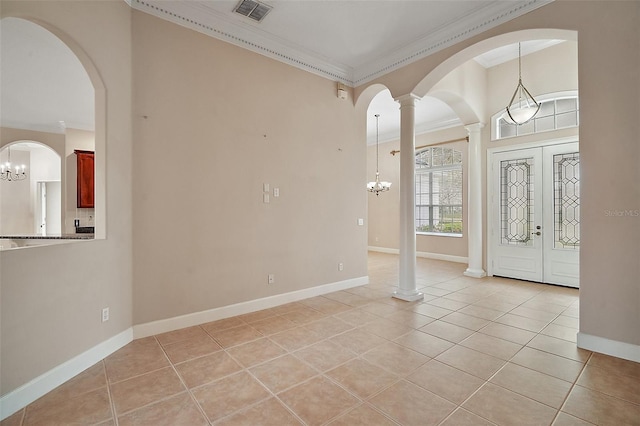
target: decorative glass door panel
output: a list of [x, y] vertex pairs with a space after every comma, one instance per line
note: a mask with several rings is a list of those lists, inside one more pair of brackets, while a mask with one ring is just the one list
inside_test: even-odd
[[494, 154], [492, 159], [493, 191], [492, 247], [493, 261], [492, 274], [533, 281], [542, 281], [542, 241], [536, 234], [541, 224], [539, 221], [542, 216], [542, 203], [540, 191], [542, 184], [542, 158], [540, 149], [528, 149]]
[[579, 287], [580, 204], [580, 179], [578, 143], [551, 146], [494, 153], [491, 158], [491, 175], [493, 190], [491, 228], [491, 274], [521, 279]]
[[532, 180], [534, 175], [533, 166], [533, 158], [525, 158], [527, 159], [505, 160], [500, 162], [501, 198], [500, 202], [501, 212], [501, 236], [502, 244], [532, 246], [531, 231], [533, 227], [533, 194], [534, 184]]
[[580, 176], [579, 167], [580, 161], [578, 152], [562, 154], [553, 155], [554, 179], [554, 248], [578, 249], [580, 244]]
[[545, 171], [544, 184], [546, 191], [544, 200], [544, 221], [543, 226], [545, 230], [554, 230], [544, 234], [544, 260], [543, 264], [544, 274], [544, 282], [574, 287], [579, 287], [580, 210], [580, 156], [577, 143], [573, 143], [544, 147], [543, 158], [548, 171]]

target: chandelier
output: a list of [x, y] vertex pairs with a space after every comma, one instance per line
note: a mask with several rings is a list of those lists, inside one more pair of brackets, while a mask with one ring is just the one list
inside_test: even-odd
[[540, 103], [537, 102], [523, 84], [521, 76], [521, 44], [518, 42], [518, 57], [519, 81], [515, 91], [507, 107], [503, 118], [508, 121], [509, 120], [518, 125], [524, 124], [528, 122], [536, 115], [540, 108]]
[[8, 181], [18, 181], [26, 179], [26, 165], [18, 165], [14, 166], [12, 171], [11, 158], [11, 154], [10, 147], [8, 147], [8, 162], [0, 164], [0, 179]]
[[381, 182], [379, 176], [379, 118], [379, 114], [375, 114], [376, 122], [376, 175], [375, 182], [369, 182], [367, 185], [367, 191], [374, 193], [378, 196], [380, 192], [384, 192], [390, 190], [391, 183], [384, 181]]

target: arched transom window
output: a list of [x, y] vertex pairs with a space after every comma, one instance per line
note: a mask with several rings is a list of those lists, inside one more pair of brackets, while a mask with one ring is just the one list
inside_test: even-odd
[[579, 108], [577, 92], [563, 92], [540, 96], [538, 99], [541, 105], [540, 109], [534, 118], [528, 122], [522, 125], [517, 125], [503, 115], [504, 109], [493, 116], [492, 136], [492, 140], [497, 140], [512, 137], [555, 130], [572, 127], [577, 127], [579, 124]]

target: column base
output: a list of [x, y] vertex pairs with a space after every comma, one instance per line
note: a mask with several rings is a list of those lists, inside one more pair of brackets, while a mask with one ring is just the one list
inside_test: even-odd
[[399, 291], [396, 291], [392, 293], [392, 297], [395, 298], [399, 299], [404, 301], [411, 302], [422, 300], [424, 299], [424, 294], [420, 292], [418, 292], [407, 294], [400, 293]]
[[480, 269], [472, 269], [468, 268], [463, 274], [463, 275], [475, 278], [482, 278], [486, 276], [486, 272], [484, 270]]

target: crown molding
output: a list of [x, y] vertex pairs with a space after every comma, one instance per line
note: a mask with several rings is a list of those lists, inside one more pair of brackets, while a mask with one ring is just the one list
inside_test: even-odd
[[130, 0], [132, 8], [221, 40], [312, 73], [353, 87], [353, 71], [350, 67], [333, 64], [324, 59], [302, 51], [299, 47], [294, 47], [284, 40], [278, 39], [272, 35], [240, 22], [232, 22], [226, 17], [195, 2], [155, 2], [144, 0]]
[[530, 0], [526, 1], [497, 1], [487, 7], [470, 14], [459, 20], [454, 24], [445, 26], [414, 42], [402, 48], [381, 56], [379, 60], [373, 61], [358, 68], [354, 73], [354, 86], [358, 86], [430, 55], [527, 13], [552, 2], [554, 0]]
[[184, 1], [168, 2], [157, 2], [150, 0], [124, 0], [132, 8], [246, 49], [323, 77], [354, 87], [367, 83], [383, 75], [421, 59], [443, 49], [552, 2], [552, 0], [496, 1], [489, 6], [470, 14], [463, 18], [401, 48], [392, 52], [381, 53], [380, 58], [355, 69], [342, 64], [336, 64], [311, 52], [302, 50], [300, 47], [240, 21], [233, 20], [197, 2]]

